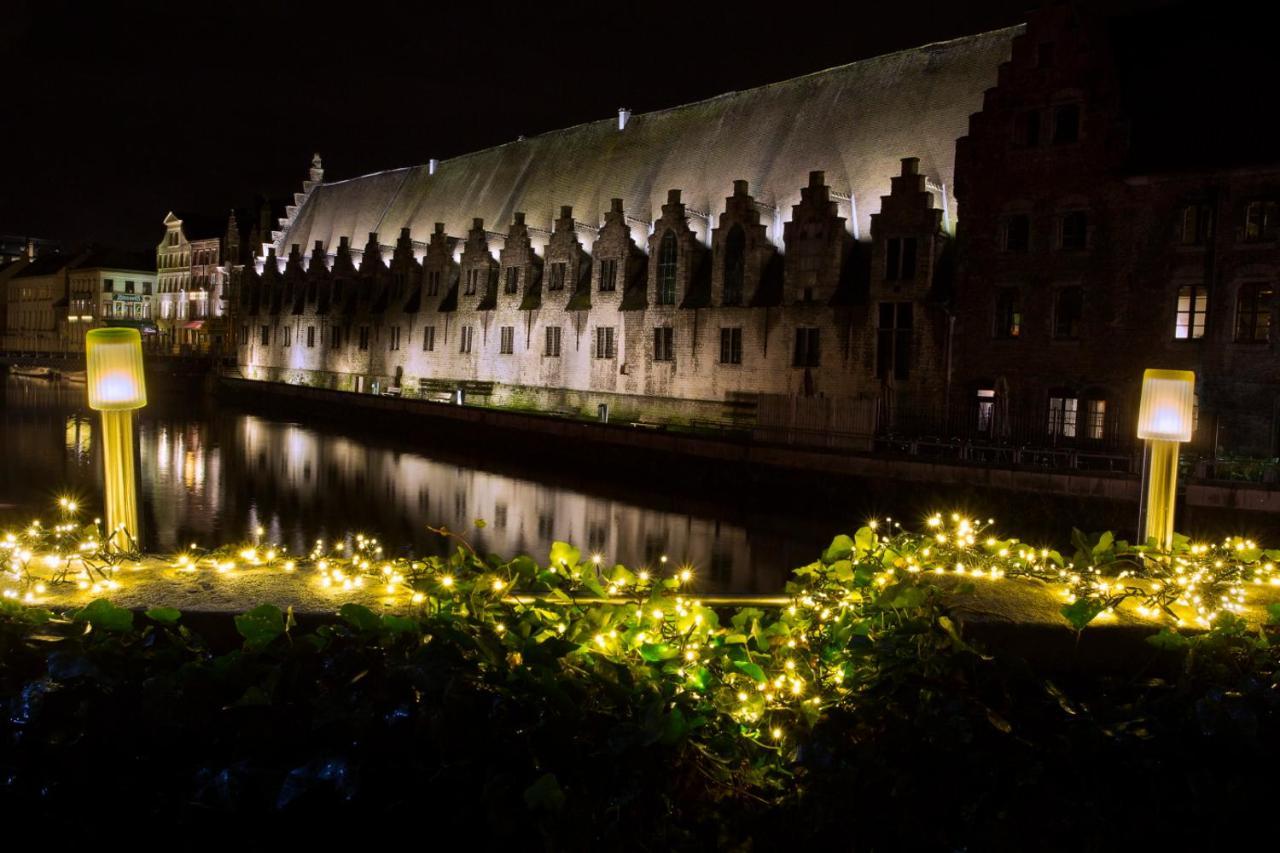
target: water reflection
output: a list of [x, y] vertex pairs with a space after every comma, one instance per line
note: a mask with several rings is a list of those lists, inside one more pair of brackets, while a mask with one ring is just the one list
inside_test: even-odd
[[[295, 551], [307, 550], [316, 538], [331, 539], [357, 531], [378, 535], [391, 550], [444, 553], [450, 544], [426, 529], [429, 524], [464, 531], [478, 550], [506, 555], [524, 552], [544, 560], [553, 539], [565, 539], [610, 561], [652, 566], [665, 554], [673, 563], [692, 562], [703, 589], [777, 592], [792, 567], [809, 562], [834, 533], [853, 530], [864, 518], [888, 513], [919, 520], [932, 510], [955, 508], [1017, 522], [1017, 531], [1030, 542], [1068, 547], [1069, 528], [1126, 530], [1136, 515], [1130, 504], [895, 482], [829, 483], [816, 476], [790, 489], [757, 487], [749, 471], [739, 473], [734, 485], [696, 484], [667, 489], [661, 471], [624, 474], [594, 470], [587, 459], [522, 465], [495, 461], [486, 446], [447, 446], [424, 436], [347, 435], [338, 427], [296, 423], [222, 406], [184, 386], [150, 388], [152, 404], [138, 413], [140, 516], [146, 546], [163, 551], [248, 538], [258, 528]], [[48, 515], [58, 495], [70, 490], [84, 507], [94, 507], [102, 493], [96, 415], [87, 409], [84, 386], [13, 377], [5, 380], [0, 435], [0, 525]], [[1245, 532], [1267, 543], [1279, 540], [1274, 516], [1195, 508], [1181, 513], [1180, 528], [1202, 538]], [[540, 455], [530, 449], [519, 456], [535, 461]], [[471, 526], [476, 518], [488, 522], [482, 531]]]

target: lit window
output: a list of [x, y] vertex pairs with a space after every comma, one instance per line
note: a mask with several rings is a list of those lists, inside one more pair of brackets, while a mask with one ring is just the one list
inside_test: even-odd
[[978, 389], [977, 394], [977, 432], [982, 433], [990, 433], [994, 417], [995, 393], [994, 389]]
[[1060, 396], [1051, 396], [1049, 400], [1049, 411], [1048, 434], [1052, 437], [1057, 436], [1072, 438], [1076, 436], [1078, 400], [1074, 397]]
[[1105, 434], [1106, 410], [1106, 401], [1101, 399], [1088, 399], [1086, 403], [1086, 412], [1085, 433], [1086, 437], [1092, 440], [1100, 440], [1104, 438]]
[[1176, 306], [1175, 339], [1180, 340], [1200, 339], [1204, 336], [1206, 323], [1207, 303], [1207, 290], [1204, 286], [1190, 285], [1179, 287]]

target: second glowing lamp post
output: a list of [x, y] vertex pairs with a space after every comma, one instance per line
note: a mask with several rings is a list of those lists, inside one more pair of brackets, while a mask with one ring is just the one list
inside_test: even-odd
[[1194, 416], [1194, 373], [1189, 371], [1149, 369], [1144, 372], [1138, 423], [1137, 437], [1146, 441], [1140, 496], [1139, 536], [1144, 543], [1154, 538], [1161, 549], [1170, 550], [1173, 540], [1179, 449], [1179, 444], [1191, 440]]
[[140, 335], [136, 329], [108, 327], [90, 330], [86, 336], [86, 375], [89, 406], [102, 415], [105, 497], [108, 546], [115, 550], [129, 550], [137, 543], [138, 523], [132, 412], [147, 404]]

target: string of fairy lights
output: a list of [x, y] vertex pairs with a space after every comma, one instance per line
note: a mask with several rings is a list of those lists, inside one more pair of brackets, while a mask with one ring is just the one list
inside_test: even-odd
[[1117, 542], [1108, 535], [1079, 547], [1073, 561], [1054, 550], [992, 535], [995, 522], [935, 513], [915, 531], [890, 518], [870, 522], [852, 537], [838, 536], [818, 561], [797, 569], [781, 608], [711, 607], [696, 592], [696, 571], [691, 565], [625, 568], [557, 542], [546, 565], [522, 556], [507, 562], [479, 557], [461, 535], [440, 529], [459, 545], [452, 557], [388, 557], [377, 538], [361, 535], [338, 541], [317, 540], [306, 554], [291, 554], [284, 545], [264, 542], [260, 528], [253, 544], [202, 549], [195, 545], [164, 559], [110, 550], [100, 521], [81, 523], [76, 501], [62, 497], [55, 525], [34, 521], [22, 529], [0, 534], [0, 595], [38, 607], [73, 589], [85, 596], [108, 596], [125, 584], [145, 583], [158, 572], [213, 573], [231, 580], [255, 572], [279, 572], [340, 601], [376, 601], [391, 613], [460, 617], [509, 646], [516, 664], [522, 644], [556, 638], [571, 642], [574, 654], [603, 656], [666, 681], [674, 693], [710, 699], [749, 738], [768, 748], [781, 748], [791, 727], [810, 721], [854, 690], [861, 675], [848, 654], [830, 654], [859, 637], [872, 641], [896, 624], [898, 591], [929, 586], [921, 578], [946, 576], [973, 583], [1044, 581], [1066, 605], [1086, 602], [1087, 620], [1114, 618], [1120, 609], [1156, 624], [1208, 628], [1224, 614], [1242, 614], [1253, 589], [1280, 586], [1280, 552], [1261, 549], [1250, 539], [1235, 536], [1213, 544], [1177, 540], [1170, 552]]

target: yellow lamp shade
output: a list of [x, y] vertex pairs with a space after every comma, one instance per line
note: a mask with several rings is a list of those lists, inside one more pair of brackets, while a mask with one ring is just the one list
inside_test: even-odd
[[1195, 373], [1190, 371], [1148, 369], [1144, 373], [1138, 422], [1137, 437], [1141, 439], [1186, 442], [1191, 440], [1194, 416], [1194, 391]]
[[147, 404], [140, 335], [136, 329], [109, 327], [90, 330], [86, 336], [86, 363], [89, 406], [93, 409], [103, 411], [118, 411], [142, 408]]

